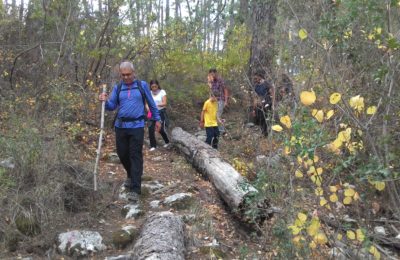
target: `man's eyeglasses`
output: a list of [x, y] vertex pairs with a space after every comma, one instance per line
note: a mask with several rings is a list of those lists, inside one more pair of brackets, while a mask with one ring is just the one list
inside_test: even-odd
[[129, 74], [121, 74], [122, 77], [128, 77], [132, 75], [132, 73], [127, 73]]

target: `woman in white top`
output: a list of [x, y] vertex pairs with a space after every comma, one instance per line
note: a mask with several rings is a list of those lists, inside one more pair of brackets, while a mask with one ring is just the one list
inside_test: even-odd
[[[169, 143], [169, 140], [166, 131], [166, 126], [167, 116], [166, 112], [167, 98], [165, 90], [161, 89], [161, 88], [158, 81], [156, 80], [151, 80], [150, 83], [151, 93], [154, 100], [160, 113], [161, 121], [161, 128], [159, 132], [161, 135], [165, 143], [164, 147], [168, 147]], [[155, 121], [152, 121], [149, 126], [150, 151], [154, 151], [156, 149], [155, 126]]]

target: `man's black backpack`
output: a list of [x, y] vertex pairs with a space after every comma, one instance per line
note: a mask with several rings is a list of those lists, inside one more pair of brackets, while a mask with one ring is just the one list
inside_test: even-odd
[[[143, 89], [142, 84], [140, 80], [136, 80], [135, 82], [134, 80], [133, 85], [136, 81], [137, 85], [137, 89], [140, 91], [142, 97], [143, 105], [144, 108], [143, 115], [137, 118], [118, 118], [118, 120], [120, 120], [123, 122], [130, 122], [144, 119], [146, 120], [147, 119], [146, 114], [146, 109], [145, 105], [147, 100]], [[120, 102], [119, 98], [122, 87], [123, 82], [121, 81], [120, 81], [117, 86], [117, 103], [118, 107], [120, 104]], [[116, 112], [112, 125], [113, 128], [117, 119], [120, 107], [119, 107], [118, 108]], [[136, 89], [136, 87], [134, 88], [131, 89]]]

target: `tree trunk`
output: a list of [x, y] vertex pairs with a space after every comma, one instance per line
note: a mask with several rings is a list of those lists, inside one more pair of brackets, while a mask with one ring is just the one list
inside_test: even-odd
[[[247, 23], [248, 19], [249, 7], [249, 1], [247, 0], [240, 0], [239, 12], [238, 19], [239, 24]], [[258, 1], [254, 1], [252, 2], [256, 2]], [[267, 2], [266, 0], [265, 2]]]
[[178, 260], [184, 260], [185, 249], [184, 240], [184, 224], [180, 217], [174, 215], [173, 213], [167, 211], [156, 213], [147, 218], [139, 238], [133, 248], [133, 254], [132, 259], [136, 260], [149, 259]]
[[247, 207], [245, 198], [252, 193], [257, 192], [257, 190], [249, 184], [246, 181], [232, 166], [221, 158], [219, 152], [207, 144], [201, 141], [194, 136], [186, 132], [180, 128], [177, 127], [172, 130], [172, 139], [176, 147], [185, 155], [187, 159], [196, 169], [207, 177], [213, 184], [223, 199], [232, 211], [239, 213], [238, 218], [245, 219], [243, 213]]
[[249, 73], [249, 77], [251, 77], [255, 71], [262, 70], [267, 71], [271, 71], [271, 66], [272, 66], [275, 54], [274, 45], [274, 28], [276, 23], [276, 19], [275, 15], [277, 11], [277, 0], [263, 1], [265, 0], [254, 0], [252, 3], [252, 34], [251, 51], [249, 65], [250, 63]]
[[141, 33], [141, 22], [140, 17], [141, 7], [140, 0], [136, 0], [136, 29], [135, 36], [137, 37], [137, 41], [140, 37]]
[[166, 0], [165, 15], [165, 23], [168, 27], [170, 17], [170, 13], [169, 0]]

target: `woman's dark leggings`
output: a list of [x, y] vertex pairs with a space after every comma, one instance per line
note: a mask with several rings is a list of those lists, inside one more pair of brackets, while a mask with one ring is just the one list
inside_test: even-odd
[[[160, 111], [159, 109], [161, 120], [161, 126], [160, 133], [162, 137], [166, 144], [170, 143], [169, 142], [169, 139], [166, 132], [166, 122], [167, 116], [166, 111], [165, 109], [161, 109]], [[150, 146], [152, 147], [156, 147], [155, 128], [155, 121], [151, 121], [151, 122], [149, 126], [149, 132]]]

